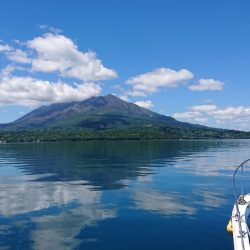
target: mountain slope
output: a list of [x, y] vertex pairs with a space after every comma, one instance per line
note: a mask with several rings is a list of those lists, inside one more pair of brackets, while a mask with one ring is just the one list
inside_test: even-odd
[[47, 106], [43, 106], [29, 113], [12, 123], [0, 125], [0, 129], [6, 131], [12, 131], [42, 129], [83, 129], [102, 130], [109, 129], [157, 127], [167, 127], [183, 129], [196, 128], [204, 128], [204, 126], [190, 124], [188, 123], [180, 122], [171, 117], [162, 115], [159, 114], [138, 106], [132, 103], [124, 101], [113, 95], [106, 95], [108, 96], [93, 97], [80, 102], [62, 103], [54, 104]]

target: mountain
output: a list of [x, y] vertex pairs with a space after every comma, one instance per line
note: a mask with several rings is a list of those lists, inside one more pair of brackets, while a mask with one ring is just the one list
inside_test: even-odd
[[107, 96], [93, 97], [80, 102], [63, 103], [59, 103], [41, 107], [32, 111], [14, 122], [0, 125], [0, 143], [7, 142], [53, 141], [72, 140], [84, 140], [135, 139], [181, 139], [226, 138], [250, 138], [250, 132], [210, 128], [196, 124], [192, 124], [178, 121], [172, 117], [159, 114], [138, 106], [135, 104], [124, 101], [113, 95], [105, 95]]
[[180, 128], [184, 129], [202, 127], [202, 126], [177, 121], [172, 117], [159, 114], [138, 106], [135, 104], [124, 101], [113, 95], [109, 94], [109, 95], [97, 97], [93, 97], [80, 102], [62, 103], [53, 104], [48, 106], [41, 106], [40, 108], [36, 109], [17, 120], [11, 123], [0, 125], [0, 129], [7, 131], [14, 131], [36, 129], [46, 129], [50, 128], [63, 129], [85, 129], [100, 130], [120, 128], [134, 128], [157, 127], [161, 126], [165, 127]]

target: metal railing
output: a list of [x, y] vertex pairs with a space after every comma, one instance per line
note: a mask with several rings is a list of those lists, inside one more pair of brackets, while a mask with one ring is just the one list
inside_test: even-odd
[[237, 214], [236, 213], [238, 224], [239, 222], [239, 230], [241, 241], [242, 249], [245, 250], [244, 241], [243, 239], [244, 235], [243, 231], [242, 230], [241, 218], [239, 210], [239, 204], [237, 192], [236, 188], [236, 184], [235, 179], [236, 181], [236, 175], [239, 169], [240, 171], [241, 169], [241, 193], [240, 197], [243, 197], [244, 200], [244, 164], [247, 164], [245, 163], [250, 162], [250, 159], [247, 159], [238, 166], [235, 170], [233, 176], [233, 186], [235, 202]]

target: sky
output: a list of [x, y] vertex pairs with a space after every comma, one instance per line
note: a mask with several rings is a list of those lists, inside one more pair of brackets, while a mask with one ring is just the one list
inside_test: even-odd
[[172, 116], [178, 120], [215, 127], [250, 131], [250, 15], [250, 0], [75, 0], [47, 0], [27, 1], [9, 0], [0, 2], [0, 123], [7, 123], [15, 120], [39, 106], [57, 102], [79, 101], [92, 97], [111, 93], [123, 99], [162, 114]]

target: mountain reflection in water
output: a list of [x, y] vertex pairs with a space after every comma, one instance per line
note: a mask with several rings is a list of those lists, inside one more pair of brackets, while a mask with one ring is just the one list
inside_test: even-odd
[[[199, 241], [207, 242], [205, 249], [232, 249], [232, 243], [225, 233], [224, 227], [232, 206], [231, 177], [234, 166], [249, 156], [250, 140], [202, 140], [198, 141], [97, 141], [85, 142], [0, 145], [0, 249], [7, 249], [183, 249], [201, 249], [195, 236], [199, 235]], [[219, 222], [212, 228], [206, 223], [213, 220]], [[183, 241], [178, 241], [179, 233], [182, 233]], [[215, 236], [221, 240], [213, 240]]]

